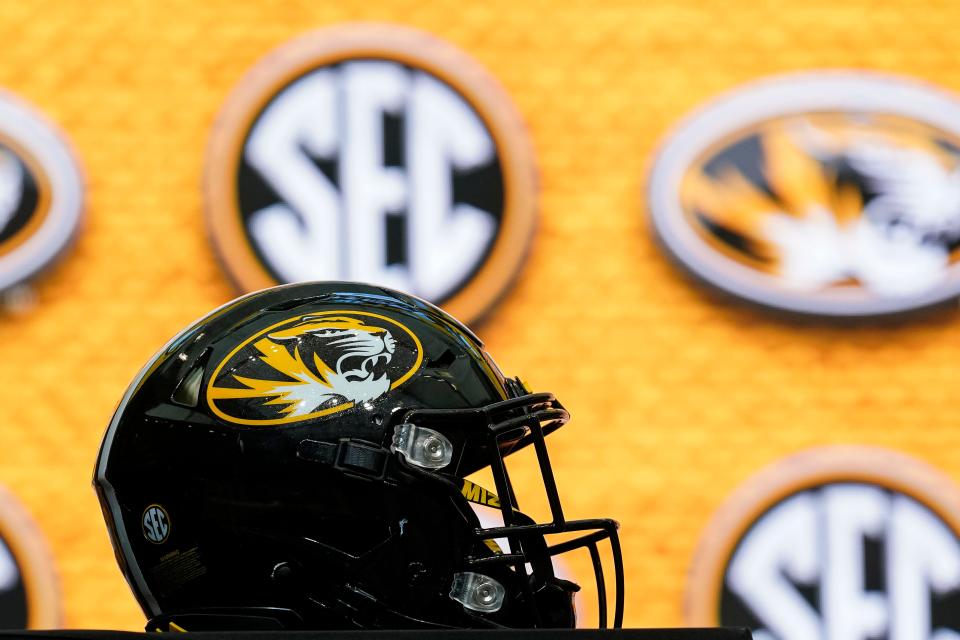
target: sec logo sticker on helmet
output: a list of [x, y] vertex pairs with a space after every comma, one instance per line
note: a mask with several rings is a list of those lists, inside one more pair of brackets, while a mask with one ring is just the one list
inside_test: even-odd
[[960, 103], [955, 97], [928, 85], [901, 78], [850, 72], [823, 72], [788, 76], [763, 81], [727, 95], [693, 115], [664, 143], [649, 177], [648, 202], [655, 230], [667, 249], [699, 278], [730, 293], [756, 303], [785, 310], [830, 316], [859, 316], [892, 313], [927, 306], [958, 296], [960, 289]]
[[83, 201], [83, 185], [79, 168], [67, 144], [54, 127], [28, 105], [8, 94], [0, 92], [0, 293], [6, 292], [31, 278], [48, 265], [66, 248], [79, 226]]
[[0, 486], [0, 629], [39, 629], [60, 627], [62, 622], [61, 596], [58, 579], [53, 563], [52, 555], [35, 524], [19, 501], [5, 489]]
[[366, 23], [342, 25], [311, 33], [284, 45], [261, 61], [237, 87], [216, 123], [209, 146], [204, 183], [207, 218], [212, 240], [227, 272], [241, 289], [249, 291], [289, 282], [330, 279], [361, 280], [407, 291], [436, 303], [468, 322], [476, 321], [505, 293], [526, 258], [536, 222], [536, 175], [531, 145], [516, 109], [494, 79], [465, 54], [427, 34], [399, 26]]
[[960, 638], [960, 490], [946, 476], [902, 454], [875, 448], [846, 446], [815, 449], [792, 456], [755, 475], [721, 507], [706, 530], [690, 573], [685, 612], [688, 624], [707, 625], [749, 626], [757, 640], [838, 640], [852, 638]]

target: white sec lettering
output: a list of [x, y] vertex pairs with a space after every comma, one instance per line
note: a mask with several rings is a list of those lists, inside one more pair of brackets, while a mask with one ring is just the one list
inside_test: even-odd
[[[494, 215], [469, 204], [454, 203], [453, 173], [483, 166], [495, 160], [496, 148], [482, 121], [458, 94], [430, 75], [387, 61], [352, 61], [335, 69], [321, 69], [295, 82], [277, 96], [252, 128], [244, 157], [282, 199], [250, 215], [250, 236], [275, 272], [285, 281], [339, 278], [366, 281], [405, 290], [435, 300], [450, 294], [479, 264], [497, 229]], [[405, 169], [387, 166], [384, 156], [384, 114], [402, 118]], [[388, 264], [387, 215], [405, 212], [406, 264]], [[339, 190], [317, 167], [311, 157], [338, 161]]]
[[[758, 521], [740, 543], [727, 569], [727, 585], [764, 625], [754, 636], [768, 640], [868, 640], [882, 636], [894, 640], [960, 640], [956, 630], [934, 627], [931, 608], [932, 597], [960, 589], [960, 543], [954, 533], [930, 511], [905, 494], [891, 494], [881, 487], [859, 484], [839, 484], [795, 495], [773, 508]], [[886, 593], [866, 590], [866, 540], [882, 542]], [[794, 585], [819, 586], [820, 600], [814, 610]]]

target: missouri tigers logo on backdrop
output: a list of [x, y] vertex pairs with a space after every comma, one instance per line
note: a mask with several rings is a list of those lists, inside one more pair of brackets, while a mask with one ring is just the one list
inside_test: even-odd
[[216, 125], [210, 145], [205, 185], [208, 220], [219, 256], [238, 286], [249, 291], [284, 282], [332, 279], [365, 281], [407, 291], [442, 305], [469, 323], [479, 317], [508, 287], [526, 255], [536, 218], [533, 156], [518, 115], [499, 87], [477, 64], [455, 49], [424, 34], [399, 27], [367, 24], [342, 26], [313, 33], [285, 45], [255, 68], [236, 90]]
[[840, 73], [789, 77], [763, 83], [719, 100], [684, 124], [661, 152], [650, 178], [650, 206], [657, 231], [668, 248], [697, 275], [719, 287], [756, 302], [785, 309], [829, 315], [861, 315], [899, 311], [934, 303], [960, 294], [960, 102], [929, 87], [897, 79]]
[[960, 638], [960, 491], [950, 480], [902, 454], [864, 447], [832, 447], [800, 453], [766, 470], [747, 482], [718, 512], [704, 534], [689, 579], [686, 608], [686, 622], [695, 625], [749, 626], [757, 640], [863, 640], [885, 638], [891, 640], [948, 640]]
[[0, 293], [7, 292], [3, 299], [11, 299], [11, 289], [34, 276], [58, 256], [72, 238], [79, 224], [82, 207], [82, 182], [76, 162], [63, 139], [39, 114], [12, 96], [0, 93]]
[[295, 317], [273, 325], [249, 338], [229, 354], [215, 370], [208, 385], [207, 400], [214, 413], [228, 421], [241, 424], [259, 425], [291, 423], [327, 415], [353, 407], [357, 403], [372, 401], [402, 384], [414, 374], [422, 362], [423, 349], [419, 339], [407, 327], [387, 317], [372, 313], [343, 310]]

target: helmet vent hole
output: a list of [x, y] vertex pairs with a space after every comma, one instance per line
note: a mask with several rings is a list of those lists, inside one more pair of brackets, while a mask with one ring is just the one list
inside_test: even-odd
[[204, 368], [202, 364], [198, 364], [188, 373], [180, 383], [172, 395], [171, 400], [178, 404], [189, 407], [196, 407], [198, 403], [199, 393]]
[[447, 369], [453, 364], [456, 359], [456, 355], [449, 349], [446, 349], [440, 356], [431, 360], [430, 367], [436, 369]]

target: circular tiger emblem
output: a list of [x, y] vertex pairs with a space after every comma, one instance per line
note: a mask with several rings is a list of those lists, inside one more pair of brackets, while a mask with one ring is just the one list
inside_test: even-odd
[[419, 340], [407, 327], [387, 317], [367, 312], [347, 311], [330, 311], [296, 317], [271, 326], [248, 339], [230, 353], [215, 370], [207, 389], [207, 400], [212, 411], [229, 422], [252, 425], [287, 424], [324, 416], [353, 407], [357, 403], [373, 401], [409, 379], [421, 364], [423, 351]]
[[650, 176], [649, 201], [655, 229], [666, 247], [698, 277], [737, 296], [779, 309], [834, 316], [854, 316], [890, 313], [929, 305], [960, 295], [960, 100], [928, 86], [897, 78], [848, 73], [799, 74], [763, 82], [722, 98], [684, 123], [664, 147]]

